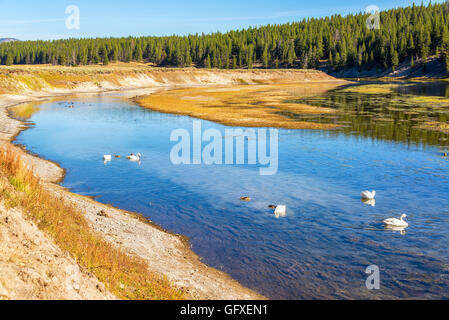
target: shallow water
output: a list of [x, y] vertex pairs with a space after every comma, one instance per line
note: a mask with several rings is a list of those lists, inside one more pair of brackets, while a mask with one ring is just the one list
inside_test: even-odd
[[[59, 163], [67, 172], [63, 185], [78, 193], [97, 197], [98, 201], [145, 214], [155, 222], [172, 231], [189, 237], [194, 250], [210, 265], [225, 271], [243, 284], [271, 298], [279, 299], [322, 298], [449, 298], [449, 183], [449, 160], [441, 156], [439, 141], [389, 139], [367, 134], [358, 134], [356, 129], [331, 131], [279, 130], [279, 172], [273, 176], [260, 176], [258, 167], [253, 165], [172, 165], [169, 153], [175, 143], [169, 140], [172, 130], [182, 128], [192, 131], [193, 118], [163, 114], [140, 108], [117, 97], [106, 96], [74, 97], [75, 108], [70, 109], [57, 102], [43, 103], [31, 119], [36, 125], [20, 134], [16, 141], [31, 151]], [[388, 217], [399, 217], [401, 213], [407, 213], [410, 226], [404, 234], [383, 229], [381, 221]], [[380, 290], [367, 290], [365, 268], [372, 264], [380, 267]], [[102, 154], [127, 154], [140, 151], [143, 155], [140, 165], [122, 158], [103, 164]], [[367, 206], [360, 201], [360, 192], [366, 189], [377, 189], [376, 207]], [[287, 204], [288, 215], [277, 219], [267, 205], [273, 204]], [[203, 128], [216, 128], [224, 134], [224, 126], [202, 120]], [[251, 196], [252, 202], [240, 202], [240, 196]]]

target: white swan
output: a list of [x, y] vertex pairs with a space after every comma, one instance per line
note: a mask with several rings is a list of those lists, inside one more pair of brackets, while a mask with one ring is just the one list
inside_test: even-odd
[[284, 217], [286, 214], [286, 206], [284, 205], [278, 205], [277, 207], [276, 205], [275, 211], [274, 213], [277, 218], [282, 217]]
[[363, 191], [361, 194], [362, 199], [366, 199], [371, 200], [375, 198], [376, 192], [376, 191], [372, 190], [374, 191]]
[[404, 220], [407, 216], [406, 214], [402, 214], [400, 218], [401, 219], [394, 218], [390, 218], [383, 220], [383, 222], [386, 226], [391, 227], [401, 227], [403, 228], [408, 227], [408, 223], [405, 221]]
[[135, 161], [140, 161], [141, 155], [140, 153], [137, 153], [137, 155], [131, 154], [128, 156], [127, 157], [128, 160]]
[[103, 158], [105, 162], [111, 161], [112, 160], [112, 156], [110, 155], [104, 155]]

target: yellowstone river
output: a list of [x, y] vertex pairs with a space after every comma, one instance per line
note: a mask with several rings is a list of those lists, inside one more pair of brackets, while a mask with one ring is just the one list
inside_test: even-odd
[[[274, 299], [411, 298], [449, 298], [449, 159], [441, 156], [449, 141], [447, 133], [420, 128], [420, 121], [447, 121], [447, 108], [424, 112], [423, 106], [403, 100], [403, 96], [427, 96], [429, 91], [420, 84], [400, 84], [389, 93], [365, 94], [341, 88], [315, 97], [298, 98], [299, 103], [339, 109], [348, 112], [319, 116], [290, 115], [292, 119], [343, 125], [337, 130], [306, 130], [280, 129], [278, 135], [278, 169], [275, 175], [260, 175], [260, 164], [220, 165], [174, 165], [169, 156], [175, 143], [169, 139], [175, 129], [184, 129], [192, 135], [194, 119], [187, 116], [164, 114], [142, 108], [117, 95], [82, 96], [34, 105], [27, 119], [34, 124], [18, 136], [15, 142], [42, 157], [56, 162], [67, 171], [62, 185], [77, 193], [96, 197], [97, 201], [141, 213], [168, 230], [188, 236], [193, 250], [209, 265], [226, 272], [244, 285]], [[384, 229], [382, 219], [397, 217], [406, 212], [410, 226], [403, 232]], [[378, 265], [380, 273], [380, 290], [368, 290], [365, 284], [368, 275], [364, 272], [369, 265]], [[377, 191], [375, 207], [361, 202], [360, 191], [373, 189]], [[201, 120], [202, 130], [215, 129], [222, 133], [224, 143], [226, 126]], [[286, 217], [275, 217], [269, 204], [286, 204]], [[142, 154], [140, 163], [127, 161], [126, 155], [132, 152]], [[445, 98], [447, 91], [430, 86], [433, 95]], [[107, 163], [103, 162], [103, 154], [122, 155]], [[241, 196], [250, 196], [251, 202], [241, 201]], [[74, 108], [67, 107], [73, 100]]]

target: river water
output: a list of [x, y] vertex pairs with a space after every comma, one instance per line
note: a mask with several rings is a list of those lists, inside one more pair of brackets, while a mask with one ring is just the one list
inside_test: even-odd
[[[67, 108], [66, 100], [41, 103], [29, 119], [35, 124], [20, 134], [15, 142], [23, 145], [30, 151], [59, 164], [68, 171], [62, 185], [77, 193], [96, 197], [98, 201], [143, 214], [168, 230], [188, 236], [195, 252], [208, 264], [229, 274], [244, 285], [274, 299], [312, 299], [449, 298], [449, 160], [441, 156], [448, 135], [417, 129], [419, 134], [390, 134], [390, 125], [372, 126], [372, 118], [357, 113], [345, 119], [349, 124], [342, 129], [333, 131], [279, 130], [278, 170], [276, 175], [260, 176], [259, 165], [175, 165], [170, 161], [170, 151], [176, 143], [169, 139], [174, 129], [184, 129], [192, 133], [194, 118], [152, 112], [114, 95], [100, 95], [70, 98], [76, 108]], [[334, 106], [350, 108], [356, 97], [337, 90], [316, 98], [308, 98], [308, 103], [329, 106], [329, 101], [335, 101]], [[382, 219], [399, 216], [406, 212], [410, 226], [404, 232], [387, 230], [382, 226]], [[365, 284], [368, 275], [364, 270], [370, 265], [377, 265], [380, 271], [380, 290], [368, 290]], [[360, 191], [370, 189], [377, 190], [375, 207], [360, 202]], [[276, 217], [268, 204], [284, 204], [288, 207], [286, 217]], [[225, 126], [202, 120], [202, 129], [214, 128], [221, 132], [225, 141]], [[129, 162], [124, 156], [132, 152], [142, 154], [141, 163]], [[122, 158], [103, 163], [103, 154], [119, 154]], [[373, 98], [358, 95], [359, 104], [368, 105]], [[406, 94], [424, 94], [419, 90], [407, 89]], [[240, 196], [251, 196], [251, 202], [240, 202]], [[310, 121], [336, 121], [323, 118]], [[388, 103], [389, 96], [381, 96]]]

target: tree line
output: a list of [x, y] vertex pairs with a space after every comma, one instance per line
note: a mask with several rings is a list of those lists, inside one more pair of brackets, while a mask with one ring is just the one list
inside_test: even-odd
[[353, 67], [366, 68], [376, 66], [396, 68], [403, 61], [410, 60], [412, 65], [435, 55], [444, 61], [449, 73], [449, 2], [439, 4], [415, 5], [380, 12], [380, 29], [369, 29], [366, 24], [369, 15], [364, 13], [352, 14], [345, 16], [338, 15], [322, 18], [308, 18], [299, 22], [248, 28], [224, 33], [200, 34], [183, 36], [144, 37], [77, 39], [0, 43], [0, 63], [4, 65], [23, 64], [48, 64], [72, 66], [98, 64], [106, 65], [110, 62], [148, 62], [158, 66], [220, 68], [230, 69], [243, 68], [317, 68], [326, 66], [331, 70]]

